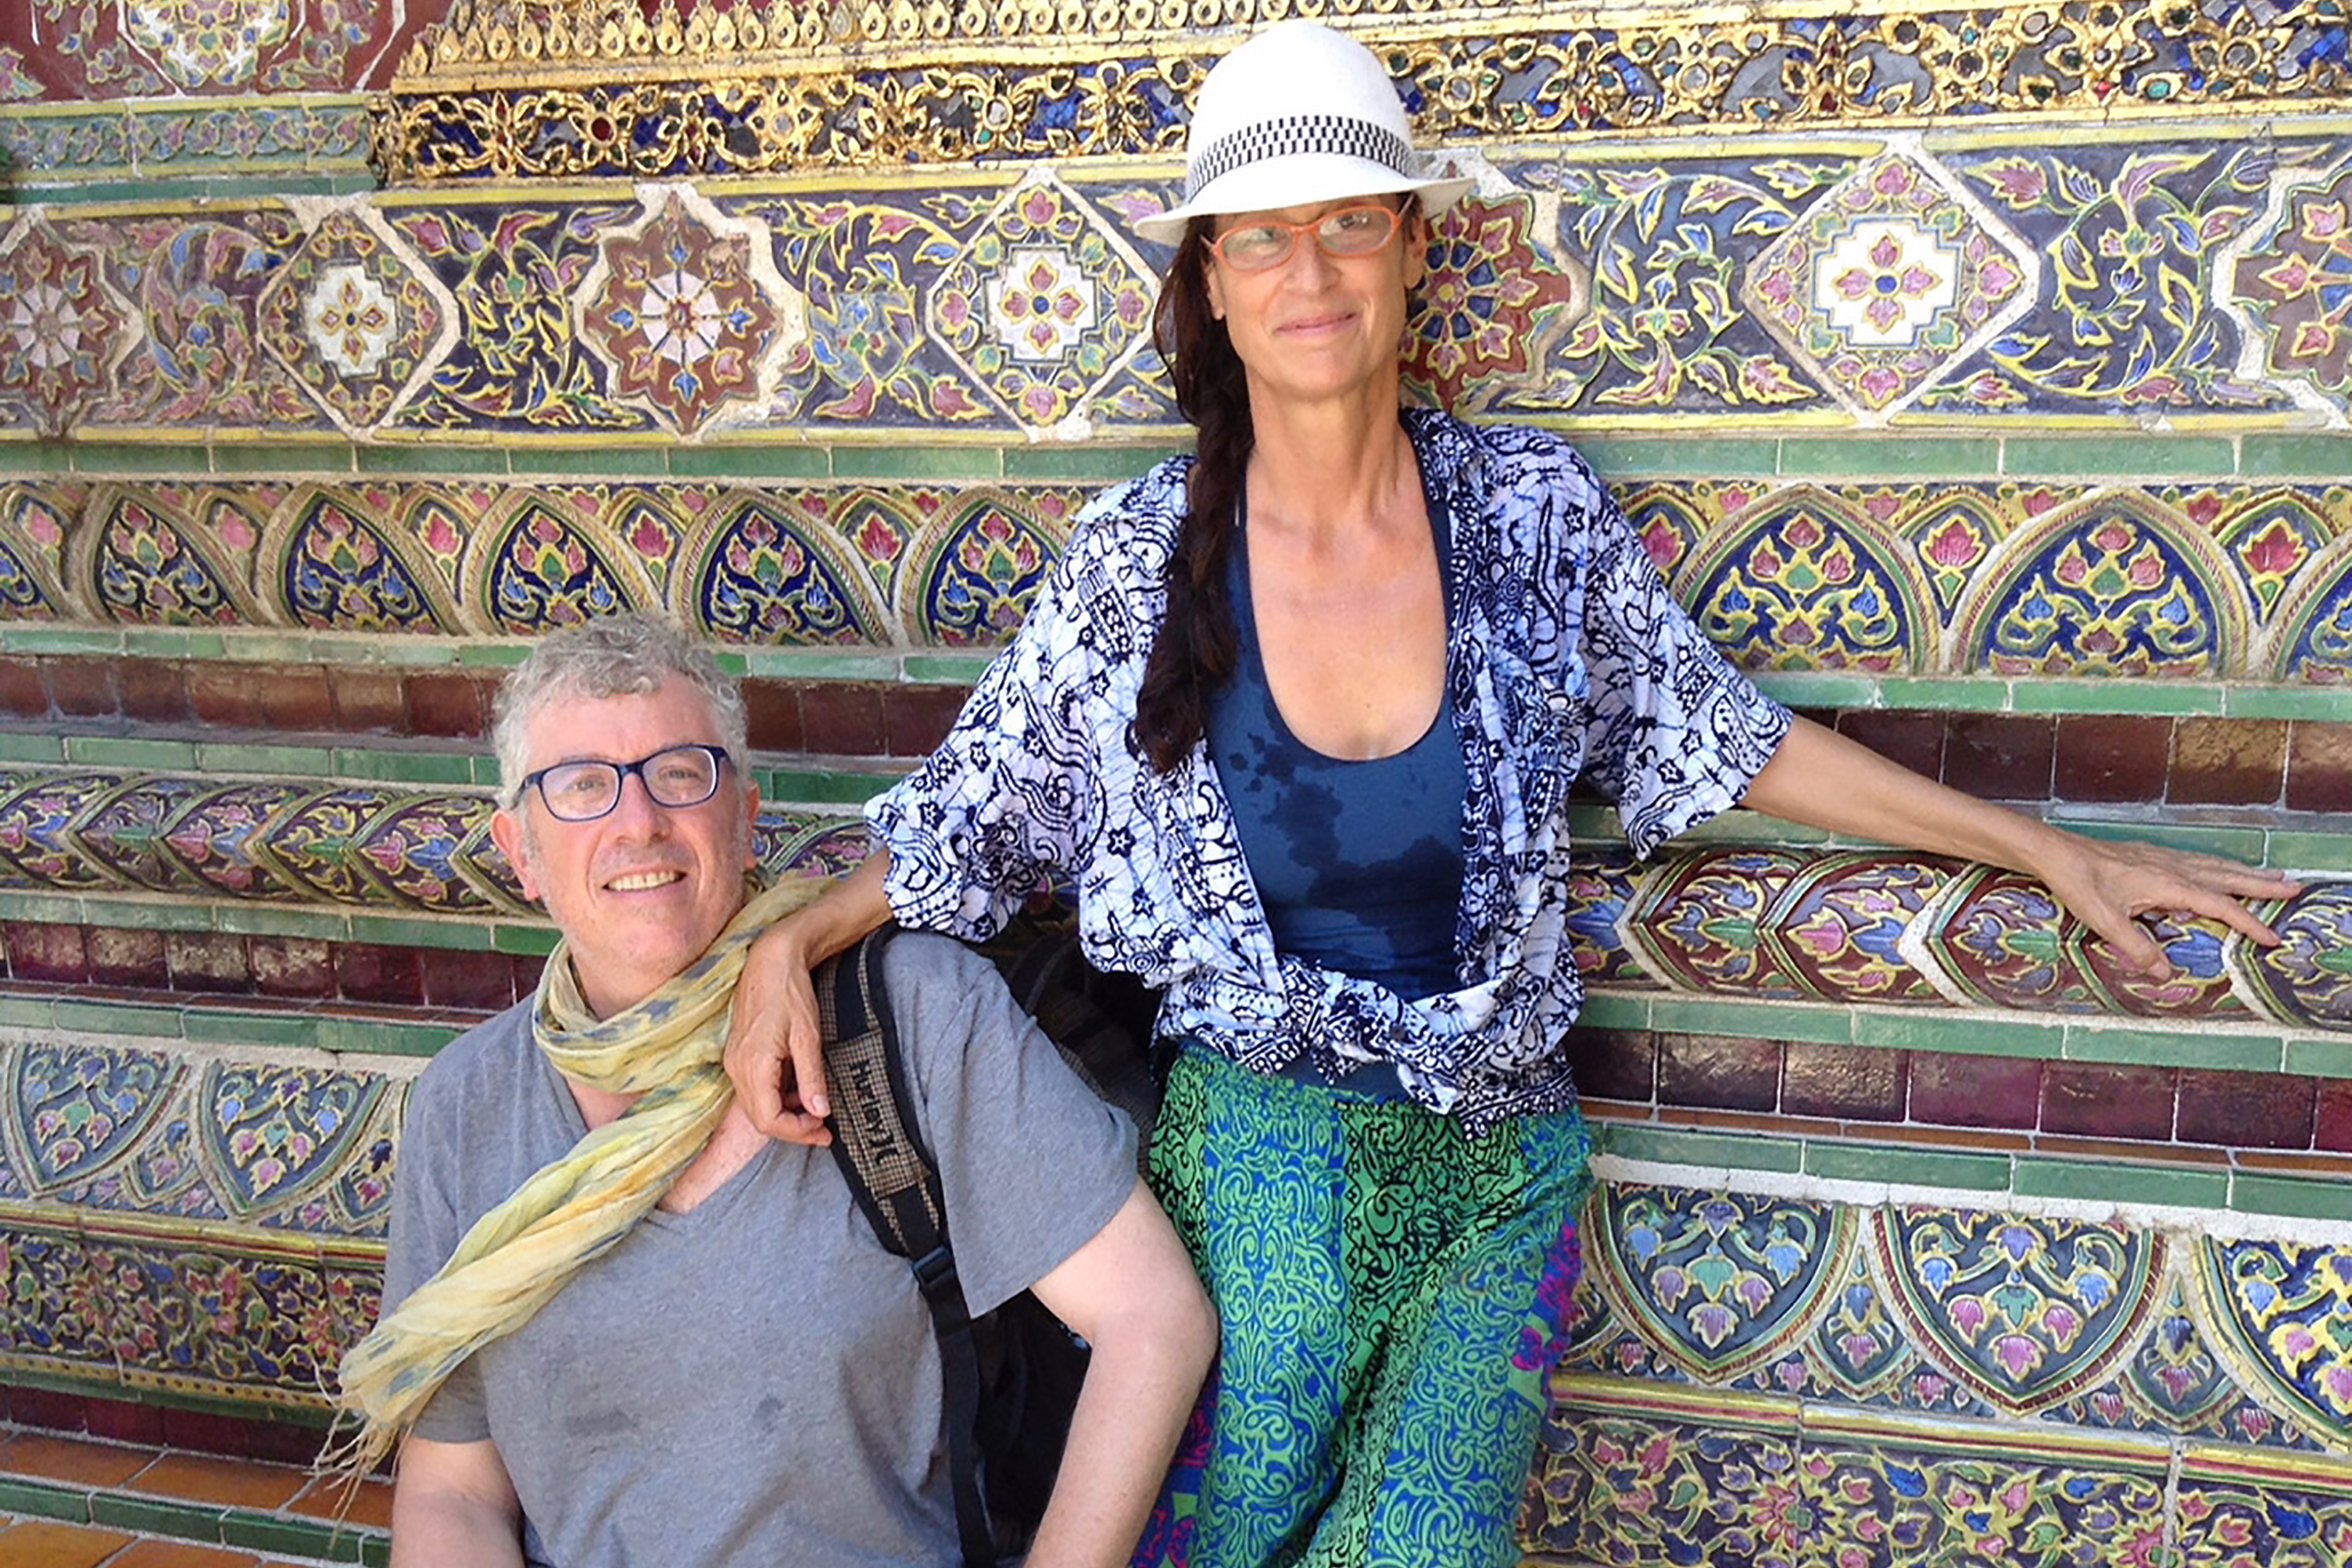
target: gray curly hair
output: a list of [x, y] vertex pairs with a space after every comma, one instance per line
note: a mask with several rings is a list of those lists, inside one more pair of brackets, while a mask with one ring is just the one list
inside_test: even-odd
[[738, 682], [721, 668], [708, 646], [667, 617], [646, 611], [628, 611], [551, 632], [502, 681], [494, 699], [491, 737], [500, 774], [499, 804], [511, 810], [520, 802], [520, 780], [527, 768], [528, 725], [549, 705], [559, 700], [650, 694], [673, 678], [685, 679], [708, 698], [724, 747], [740, 769], [747, 750], [747, 712]]

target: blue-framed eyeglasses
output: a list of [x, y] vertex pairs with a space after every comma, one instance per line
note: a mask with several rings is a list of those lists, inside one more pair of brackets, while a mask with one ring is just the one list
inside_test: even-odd
[[706, 743], [686, 743], [667, 748], [629, 763], [591, 760], [561, 762], [524, 775], [519, 790], [537, 788], [550, 813], [559, 820], [574, 823], [596, 820], [616, 808], [627, 775], [637, 775], [651, 800], [666, 808], [681, 809], [700, 805], [714, 797], [724, 768], [731, 760], [724, 748]]

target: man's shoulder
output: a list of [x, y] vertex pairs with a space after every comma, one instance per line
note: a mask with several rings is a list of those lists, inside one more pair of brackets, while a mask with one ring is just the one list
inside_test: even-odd
[[531, 1028], [532, 1000], [527, 999], [465, 1030], [439, 1050], [419, 1076], [409, 1098], [409, 1118], [429, 1113], [436, 1105], [471, 1106], [477, 1112], [514, 1083], [524, 1070], [532, 1067], [536, 1049]]

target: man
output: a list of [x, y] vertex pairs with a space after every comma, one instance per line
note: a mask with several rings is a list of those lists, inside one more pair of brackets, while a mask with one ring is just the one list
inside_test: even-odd
[[[380, 1327], [344, 1363], [344, 1390], [378, 1445], [406, 1426], [393, 1506], [394, 1568], [549, 1562], [565, 1568], [959, 1563], [935, 1331], [906, 1260], [884, 1251], [825, 1148], [771, 1142], [752, 1129], [715, 1065], [743, 943], [792, 893], [746, 894], [759, 791], [745, 776], [741, 697], [706, 651], [663, 620], [629, 614], [553, 634], [501, 686], [494, 732], [504, 788], [491, 833], [562, 937], [537, 997], [460, 1036], [421, 1075], [406, 1109]], [[1080, 1085], [983, 961], [950, 942], [908, 934], [887, 949], [883, 967], [922, 1132], [937, 1159], [965, 1297], [978, 1313], [1028, 1287], [1093, 1348], [1064, 1464], [1029, 1563], [1125, 1563], [1214, 1348], [1215, 1321], [1165, 1216], [1135, 1176], [1133, 1131]]]

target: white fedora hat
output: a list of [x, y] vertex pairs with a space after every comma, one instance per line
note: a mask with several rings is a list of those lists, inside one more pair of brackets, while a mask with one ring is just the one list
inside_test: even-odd
[[1393, 84], [1370, 50], [1345, 35], [1313, 21], [1291, 20], [1272, 26], [1246, 40], [1214, 66], [1202, 85], [1188, 133], [1185, 196], [1181, 205], [1135, 221], [1136, 232], [1150, 241], [1175, 244], [1191, 218], [1204, 215], [1265, 211], [1359, 195], [1417, 192], [1425, 213], [1442, 212], [1474, 186], [1473, 178], [1424, 178], [1411, 142], [1411, 126]]

